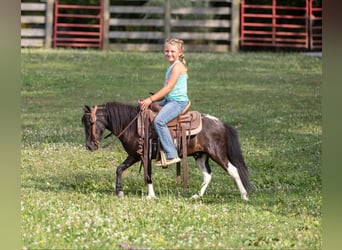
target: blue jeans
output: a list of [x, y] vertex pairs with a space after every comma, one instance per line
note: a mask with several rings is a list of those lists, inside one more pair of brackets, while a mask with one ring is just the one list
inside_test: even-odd
[[166, 101], [159, 104], [163, 106], [154, 120], [154, 126], [166, 156], [168, 159], [177, 157], [178, 153], [176, 148], [173, 142], [173, 140], [167, 126], [167, 123], [175, 118], [180, 115], [188, 103], [188, 101], [179, 102], [175, 101]]

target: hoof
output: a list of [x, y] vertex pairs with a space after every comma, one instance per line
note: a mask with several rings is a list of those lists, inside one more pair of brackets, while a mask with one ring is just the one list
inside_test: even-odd
[[246, 201], [249, 201], [248, 197], [246, 196], [248, 195], [241, 195], [241, 198]]
[[158, 198], [154, 195], [148, 195], [147, 194], [146, 199], [150, 200], [155, 199], [156, 199]]
[[196, 194], [192, 196], [191, 199], [195, 199], [196, 200], [201, 198], [202, 197], [197, 194]]
[[119, 198], [123, 198], [124, 196], [124, 192], [123, 191], [119, 191], [117, 194], [118, 199]]

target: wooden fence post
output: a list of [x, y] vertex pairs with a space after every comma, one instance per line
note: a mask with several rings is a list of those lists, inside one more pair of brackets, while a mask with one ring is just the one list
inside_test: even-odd
[[240, 18], [240, 0], [232, 0], [231, 11], [231, 43], [230, 48], [231, 52], [238, 52], [239, 48], [239, 38]]
[[166, 39], [170, 38], [171, 32], [171, 2], [170, 0], [166, 0], [165, 2], [164, 11], [164, 39]]
[[44, 42], [45, 48], [51, 48], [53, 32], [53, 27], [54, 9], [54, 0], [46, 0], [46, 11], [45, 30], [45, 44]]
[[103, 10], [103, 42], [102, 47], [104, 50], [108, 50], [109, 48], [109, 38], [110, 20], [110, 0], [102, 0], [104, 1]]

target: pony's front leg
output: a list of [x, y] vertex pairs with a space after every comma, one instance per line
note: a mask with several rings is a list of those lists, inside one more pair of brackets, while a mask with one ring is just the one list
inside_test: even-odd
[[156, 198], [156, 197], [153, 186], [152, 179], [152, 172], [151, 161], [149, 160], [147, 164], [148, 164], [147, 169], [147, 180], [146, 180], [148, 187], [148, 193], [147, 198], [150, 199]]
[[148, 193], [147, 198], [149, 199], [156, 198], [154, 190], [153, 185], [152, 183], [148, 183]]
[[128, 168], [138, 161], [137, 159], [131, 156], [128, 156], [124, 162], [122, 164], [117, 167], [116, 174], [116, 195], [120, 198], [122, 198], [124, 195], [124, 193], [122, 189], [122, 173]]

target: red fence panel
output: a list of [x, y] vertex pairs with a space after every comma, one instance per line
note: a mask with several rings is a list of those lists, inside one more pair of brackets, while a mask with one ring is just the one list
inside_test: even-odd
[[313, 7], [314, 0], [303, 0], [302, 6], [291, 6], [277, 5], [277, 0], [272, 0], [270, 5], [250, 3], [254, 1], [241, 0], [240, 46], [252, 46], [293, 48], [314, 49], [321, 49], [322, 41], [322, 7]]
[[103, 38], [103, 0], [99, 0], [99, 5], [83, 5], [61, 4], [56, 0], [55, 3], [54, 28], [54, 34], [53, 43], [54, 47], [85, 47], [102, 48]]
[[315, 2], [312, 0], [310, 0], [311, 3], [309, 7], [310, 13], [310, 21], [309, 25], [310, 37], [310, 49], [314, 49], [313, 50], [317, 49], [322, 50], [322, 7], [321, 3], [315, 5]]

